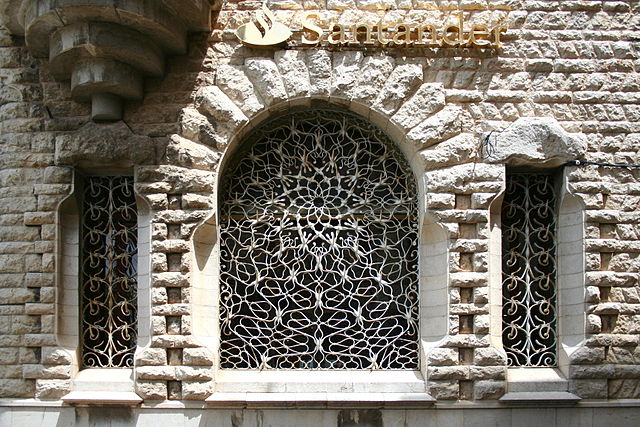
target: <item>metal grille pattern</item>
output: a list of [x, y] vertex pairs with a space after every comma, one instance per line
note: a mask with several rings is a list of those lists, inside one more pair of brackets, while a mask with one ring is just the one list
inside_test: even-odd
[[290, 114], [256, 131], [249, 140], [249, 152], [245, 153], [226, 181], [228, 188], [221, 203], [221, 310], [221, 365], [225, 369], [416, 369], [418, 365], [418, 247], [416, 187], [404, 159], [376, 127], [351, 114], [326, 110]]
[[508, 175], [506, 192], [502, 208], [503, 264], [503, 344], [507, 353], [509, 366], [535, 366], [542, 367], [557, 366], [556, 350], [556, 231], [555, 208], [556, 199], [552, 176], [537, 174], [515, 174]]
[[81, 311], [82, 366], [86, 368], [101, 367], [132, 367], [137, 335], [137, 214], [132, 177], [95, 176], [87, 179], [82, 200]]

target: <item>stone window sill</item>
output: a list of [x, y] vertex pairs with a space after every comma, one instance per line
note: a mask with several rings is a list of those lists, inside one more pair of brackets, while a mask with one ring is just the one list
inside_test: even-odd
[[61, 398], [62, 401], [69, 404], [80, 405], [137, 405], [141, 403], [143, 399], [138, 396], [134, 391], [133, 369], [108, 369], [88, 369], [80, 371], [73, 380], [71, 392]]
[[215, 393], [205, 400], [209, 407], [226, 408], [270, 409], [277, 408], [401, 408], [416, 408], [432, 406], [436, 401], [433, 397], [426, 393], [396, 393], [390, 392], [384, 393], [324, 393], [320, 392], [306, 393], [291, 392], [277, 393], [260, 393], [247, 392], [243, 393]]
[[575, 404], [581, 400], [578, 396], [568, 392], [568, 382], [559, 369], [553, 368], [509, 368], [507, 374], [507, 393], [498, 400], [502, 403], [520, 405], [550, 403], [561, 405], [568, 405]]
[[244, 371], [220, 370], [215, 374], [215, 393], [336, 393], [340, 394], [359, 393], [415, 393], [424, 394], [426, 389], [425, 382], [420, 371], [283, 371], [262, 371], [248, 370]]
[[524, 405], [554, 404], [559, 405], [570, 405], [577, 404], [581, 399], [580, 397], [568, 392], [512, 392], [506, 394], [498, 400], [502, 403]]

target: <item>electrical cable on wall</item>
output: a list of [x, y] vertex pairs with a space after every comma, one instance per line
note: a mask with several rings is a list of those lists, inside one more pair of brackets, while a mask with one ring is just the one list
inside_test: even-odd
[[576, 159], [576, 160], [569, 161], [564, 164], [564, 166], [596, 166], [603, 167], [624, 168], [629, 168], [631, 169], [640, 168], [640, 164], [621, 164], [601, 162], [594, 162]]

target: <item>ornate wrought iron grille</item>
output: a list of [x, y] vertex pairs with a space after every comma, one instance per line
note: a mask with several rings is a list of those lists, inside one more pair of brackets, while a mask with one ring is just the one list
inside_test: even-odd
[[249, 150], [227, 177], [226, 190], [221, 201], [221, 282], [220, 287], [221, 367], [234, 369], [417, 369], [418, 362], [418, 248], [416, 187], [406, 161], [379, 129], [354, 115], [330, 110], [291, 113], [255, 131], [249, 141]]
[[508, 356], [509, 366], [530, 366], [545, 367], [557, 365], [556, 348], [556, 228], [555, 209], [556, 199], [552, 176], [540, 174], [514, 174], [507, 177], [507, 187], [502, 209], [503, 279], [503, 344]]
[[137, 336], [137, 213], [132, 178], [123, 176], [94, 176], [86, 179], [82, 203], [81, 264], [81, 322], [82, 364], [84, 368], [103, 367], [132, 367]]

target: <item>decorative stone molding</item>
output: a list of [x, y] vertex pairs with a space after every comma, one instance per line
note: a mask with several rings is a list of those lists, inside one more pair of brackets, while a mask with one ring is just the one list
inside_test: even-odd
[[517, 120], [505, 130], [494, 135], [487, 136], [486, 144], [483, 154], [486, 160], [491, 163], [506, 163], [512, 165], [536, 165], [557, 166], [571, 160], [583, 157], [586, 153], [586, 144], [578, 135], [567, 133], [553, 117], [524, 117]]
[[122, 115], [122, 104], [124, 100], [140, 100], [143, 96], [143, 78], [150, 76], [160, 77], [164, 71], [164, 54], [183, 54], [186, 50], [186, 33], [190, 31], [206, 31], [210, 29], [210, 10], [214, 0], [166, 0], [160, 1], [136, 0], [124, 2], [113, 0], [13, 0], [0, 4], [0, 9], [4, 14], [3, 23], [15, 34], [24, 35], [27, 46], [35, 57], [49, 57], [51, 72], [58, 80], [71, 80], [71, 96], [75, 101], [92, 103], [92, 119], [96, 121], [108, 121], [119, 120]]

